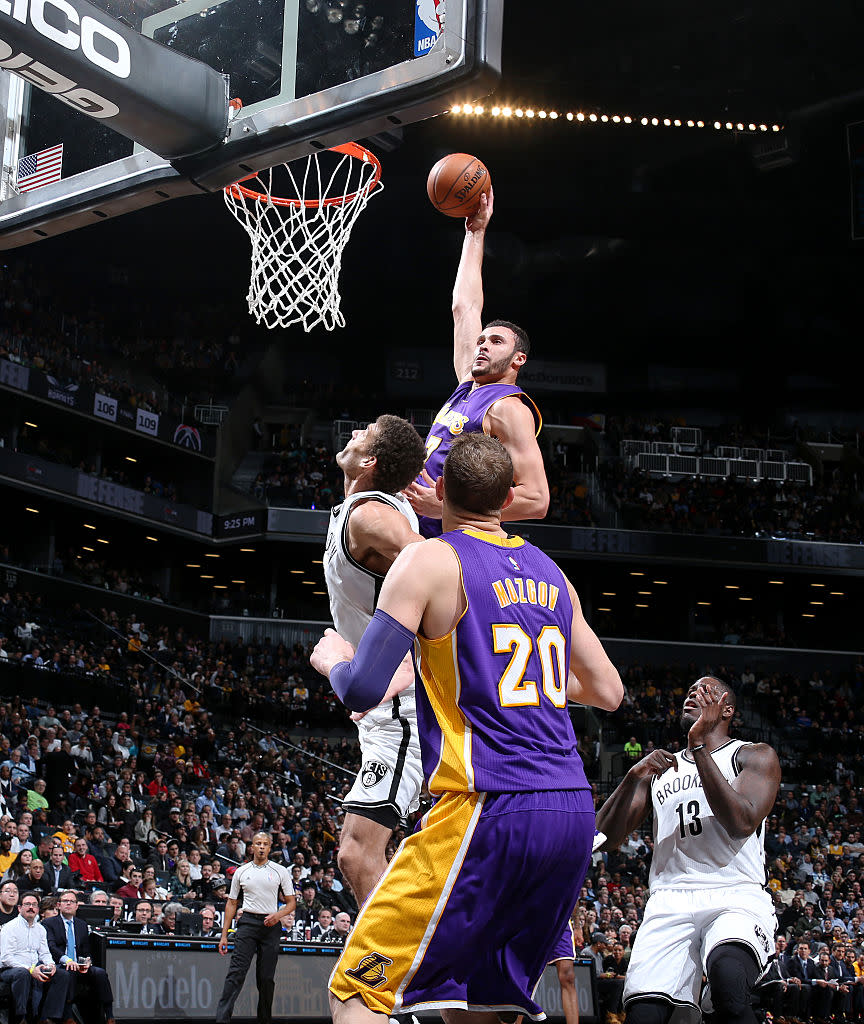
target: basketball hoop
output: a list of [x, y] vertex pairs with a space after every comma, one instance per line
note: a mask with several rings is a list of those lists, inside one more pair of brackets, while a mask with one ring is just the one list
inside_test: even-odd
[[[256, 173], [224, 189], [226, 205], [247, 233], [252, 245], [251, 274], [247, 300], [250, 313], [268, 328], [285, 327], [301, 322], [306, 333], [321, 323], [328, 331], [346, 324], [340, 309], [339, 277], [342, 255], [356, 220], [373, 193], [382, 189], [379, 158], [359, 144], [349, 143], [308, 155], [302, 165], [299, 160]], [[274, 186], [286, 194], [275, 196]]]

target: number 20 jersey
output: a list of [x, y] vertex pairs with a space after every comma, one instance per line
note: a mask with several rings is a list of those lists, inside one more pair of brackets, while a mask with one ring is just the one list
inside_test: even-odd
[[430, 792], [489, 792], [498, 793], [589, 788], [568, 713], [566, 692], [571, 641], [572, 605], [563, 573], [548, 556], [519, 537], [502, 538], [466, 528], [443, 534], [438, 542], [448, 543], [459, 559], [466, 609], [456, 626], [444, 637], [432, 640], [418, 636], [420, 655], [418, 668], [425, 686], [417, 688], [418, 721], [424, 770]]
[[[686, 750], [675, 754], [678, 770], [669, 769], [651, 783], [654, 820], [654, 849], [649, 878], [649, 890], [665, 888], [707, 888], [752, 883], [762, 886], [766, 883], [764, 842], [765, 822], [749, 837], [734, 840], [714, 816], [705, 796], [700, 776], [691, 755]], [[726, 781], [732, 784], [740, 772], [737, 757], [745, 742], [731, 739], [711, 754]]]

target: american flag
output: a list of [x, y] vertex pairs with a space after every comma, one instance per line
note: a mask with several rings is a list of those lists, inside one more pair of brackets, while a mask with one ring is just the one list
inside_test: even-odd
[[33, 154], [28, 155], [19, 160], [17, 172], [17, 187], [20, 193], [33, 190], [60, 179], [62, 175], [63, 144], [61, 143]]

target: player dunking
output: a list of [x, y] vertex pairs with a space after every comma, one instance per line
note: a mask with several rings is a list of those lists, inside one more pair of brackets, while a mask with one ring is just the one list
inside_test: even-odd
[[514, 468], [514, 500], [502, 514], [505, 521], [543, 518], [548, 510], [549, 492], [541, 454], [535, 437], [541, 426], [540, 412], [515, 381], [529, 354], [530, 343], [525, 331], [508, 321], [494, 320], [482, 328], [483, 295], [482, 270], [486, 230], [494, 208], [492, 190], [481, 196], [479, 210], [466, 219], [464, 241], [453, 294], [454, 342], [454, 367], [459, 385], [437, 415], [426, 440], [426, 461], [423, 473], [406, 493], [420, 519], [420, 532], [427, 537], [441, 534], [441, 503], [433, 489], [452, 440], [463, 434], [482, 431], [500, 439], [510, 454]]
[[[399, 417], [384, 415], [357, 432], [335, 459], [344, 474], [344, 501], [332, 511], [325, 552], [325, 574], [333, 619], [339, 633], [356, 647], [373, 614], [376, 598], [387, 570], [405, 545], [422, 540], [417, 531], [417, 519], [408, 501], [397, 493], [413, 480], [423, 463], [425, 446], [413, 426]], [[357, 721], [362, 757], [361, 771], [342, 805], [346, 812], [338, 856], [339, 866], [359, 902], [363, 901], [386, 867], [386, 846], [399, 820], [418, 807], [422, 776], [413, 685], [387, 700]], [[410, 660], [403, 670], [414, 675]]]
[[[497, 1013], [543, 1015], [532, 994], [579, 893], [590, 858], [594, 829], [593, 803], [567, 711], [568, 698], [612, 711], [624, 695], [620, 677], [582, 615], [575, 590], [557, 566], [538, 549], [501, 529], [501, 512], [512, 500], [513, 463], [500, 441], [475, 432], [453, 443], [435, 489], [443, 503], [443, 537], [404, 548], [387, 575], [376, 611], [356, 651], [331, 631], [317, 645], [312, 661], [349, 708], [360, 711], [376, 706], [393, 673], [417, 638], [419, 645], [418, 719], [425, 772], [436, 803], [423, 819], [421, 828], [403, 842], [362, 909], [329, 984], [335, 1024], [372, 1022], [376, 1015], [441, 1008], [448, 1024], [464, 1018], [498, 1024]], [[514, 894], [518, 893], [519, 913], [513, 913]]]
[[623, 993], [627, 1024], [666, 1024], [677, 1007], [692, 1007], [697, 1014], [703, 971], [708, 979], [714, 1011], [722, 1024], [748, 1024], [756, 1021], [750, 998], [752, 987], [774, 951], [775, 914], [772, 899], [765, 890], [764, 822], [779, 789], [780, 769], [777, 753], [769, 746], [730, 739], [729, 729], [736, 702], [730, 686], [713, 677], [702, 677], [690, 687], [683, 703], [681, 724], [687, 735], [688, 749], [676, 754], [657, 749], [634, 765], [598, 813], [597, 828], [608, 837], [601, 849], [615, 848], [644, 819], [651, 801], [654, 815], [654, 852], [650, 872], [650, 899], [632, 951]]

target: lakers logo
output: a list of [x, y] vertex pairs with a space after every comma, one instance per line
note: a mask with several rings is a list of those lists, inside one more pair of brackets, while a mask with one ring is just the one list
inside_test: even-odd
[[377, 952], [372, 952], [361, 959], [355, 968], [346, 970], [346, 974], [373, 988], [379, 987], [387, 981], [383, 968], [393, 963], [391, 959]]

